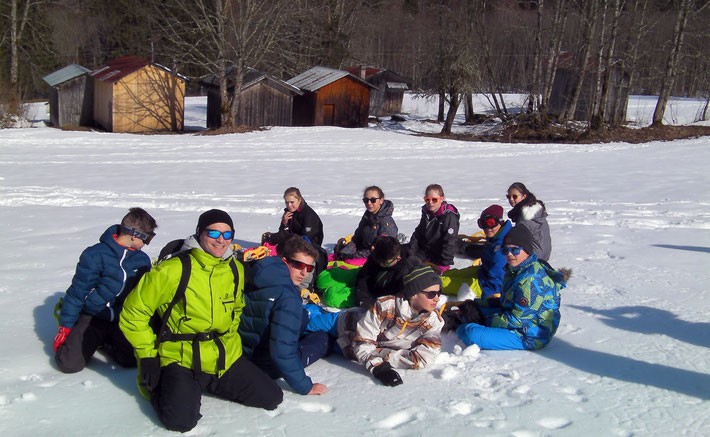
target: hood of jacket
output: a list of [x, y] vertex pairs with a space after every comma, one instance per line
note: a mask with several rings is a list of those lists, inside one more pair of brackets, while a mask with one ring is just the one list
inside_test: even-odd
[[452, 213], [456, 215], [460, 215], [459, 214], [455, 206], [444, 201], [440, 207], [437, 211], [433, 213], [428, 209], [426, 205], [423, 205], [422, 208], [423, 213], [430, 217], [440, 216], [448, 213]]
[[556, 283], [560, 285], [560, 289], [566, 288], [566, 282], [564, 281], [564, 277], [562, 273], [549, 266], [546, 262], [540, 262], [536, 254], [533, 253], [525, 260], [518, 265], [514, 267], [506, 266], [506, 269], [509, 269], [516, 276], [528, 269], [531, 268], [532, 264], [537, 263], [542, 266], [545, 271], [550, 278]]
[[546, 218], [548, 214], [547, 214], [546, 210], [542, 204], [539, 201], [532, 205], [524, 205], [521, 203], [519, 203], [508, 212], [508, 216], [513, 222], [517, 222], [522, 220], [531, 221], [542, 218]]
[[254, 263], [250, 270], [253, 285], [258, 289], [276, 286], [289, 286], [298, 291], [291, 280], [288, 267], [281, 257], [274, 256], [272, 257], [267, 257]]
[[111, 250], [115, 252], [120, 259], [125, 249], [130, 249], [120, 244], [115, 240], [114, 236], [117, 235], [120, 227], [121, 226], [117, 224], [111, 226], [103, 233], [99, 239], [100, 242], [107, 245]]

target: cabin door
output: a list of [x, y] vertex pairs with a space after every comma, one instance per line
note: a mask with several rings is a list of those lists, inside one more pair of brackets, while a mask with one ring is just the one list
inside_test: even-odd
[[323, 125], [331, 126], [335, 125], [334, 114], [335, 113], [334, 109], [334, 105], [330, 104], [325, 104], [327, 105], [323, 105]]

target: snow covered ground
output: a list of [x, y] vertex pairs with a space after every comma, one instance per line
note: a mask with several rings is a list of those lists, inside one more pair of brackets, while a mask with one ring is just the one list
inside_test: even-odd
[[[710, 435], [710, 234], [710, 138], [639, 144], [513, 144], [454, 142], [406, 134], [441, 127], [421, 120], [435, 117], [436, 101], [407, 97], [405, 109], [411, 116], [403, 125], [354, 129], [326, 127], [275, 128], [262, 132], [216, 136], [174, 135], [140, 135], [62, 131], [45, 127], [0, 130], [0, 427], [6, 435], [168, 435], [135, 386], [135, 371], [116, 368], [99, 356], [81, 373], [65, 376], [54, 367], [51, 345], [57, 326], [51, 310], [70, 282], [79, 254], [132, 206], [145, 207], [159, 222], [158, 234], [146, 252], [154, 258], [165, 242], [193, 233], [199, 212], [215, 207], [229, 211], [234, 219], [239, 243], [253, 246], [263, 232], [277, 228], [282, 206], [281, 193], [295, 184], [324, 221], [326, 247], [353, 230], [362, 214], [361, 191], [368, 184], [379, 184], [395, 205], [395, 218], [402, 232], [410, 235], [418, 221], [424, 187], [430, 183], [442, 183], [449, 201], [461, 211], [461, 232], [474, 233], [479, 211], [496, 202], [509, 209], [503, 194], [511, 182], [522, 181], [547, 205], [553, 240], [552, 265], [573, 268], [573, 277], [562, 295], [562, 323], [554, 340], [540, 352], [494, 352], [462, 347], [453, 334], [445, 338], [444, 351], [432, 369], [403, 372], [404, 385], [394, 388], [379, 385], [362, 367], [335, 356], [308, 367], [307, 374], [330, 389], [323, 397], [303, 397], [285, 388], [285, 402], [272, 413], [204, 396], [201, 421], [189, 435], [301, 436], [306, 435], [577, 436]], [[670, 102], [668, 123], [692, 124], [703, 102], [678, 98]], [[651, 97], [633, 97], [628, 114], [640, 125], [649, 123], [655, 100]], [[188, 98], [186, 124], [194, 129], [205, 125], [205, 98]], [[471, 261], [456, 259], [459, 268]], [[36, 121], [49, 117], [39, 112]]]

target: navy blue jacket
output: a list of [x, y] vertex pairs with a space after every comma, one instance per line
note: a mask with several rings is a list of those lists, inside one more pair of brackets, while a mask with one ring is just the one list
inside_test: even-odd
[[306, 375], [298, 350], [298, 343], [301, 331], [303, 310], [301, 297], [299, 291], [290, 279], [288, 268], [280, 257], [268, 257], [256, 262], [250, 269], [253, 288], [246, 291], [246, 301], [238, 330], [242, 340], [243, 351], [254, 363], [272, 377], [282, 377], [298, 394], [308, 394], [313, 386], [311, 379]]
[[59, 321], [60, 325], [69, 328], [73, 328], [81, 312], [107, 320], [112, 321], [116, 319], [127, 294], [136, 285], [142, 274], [150, 270], [151, 261], [148, 255], [138, 250], [132, 250], [117, 243], [113, 236], [118, 234], [119, 225], [113, 225], [106, 230], [100, 238], [99, 243], [89, 247], [81, 254], [71, 286], [67, 290], [63, 302]]
[[482, 298], [487, 298], [500, 297], [501, 290], [505, 274], [505, 269], [507, 262], [505, 257], [500, 250], [503, 244], [503, 241], [508, 232], [512, 229], [512, 223], [507, 219], [495, 237], [487, 240], [482, 253], [481, 266], [478, 273], [478, 282], [482, 291]]

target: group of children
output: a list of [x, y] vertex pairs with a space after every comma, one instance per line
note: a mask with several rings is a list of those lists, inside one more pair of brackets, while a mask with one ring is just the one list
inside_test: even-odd
[[[392, 214], [393, 206], [377, 186], [366, 187], [362, 196], [366, 211], [352, 238], [341, 239], [330, 256], [321, 246], [323, 239], [322, 221], [293, 186], [284, 193], [285, 208], [278, 232], [264, 234], [262, 243], [275, 246], [277, 254], [254, 261], [244, 259], [232, 246], [235, 229], [230, 215], [216, 208], [200, 214], [195, 233], [182, 241], [167, 258], [153, 266], [141, 249], [152, 240], [157, 223], [141, 208], [132, 208], [119, 225], [108, 228], [98, 243], [83, 252], [59, 313], [59, 330], [54, 340], [55, 360], [61, 372], [80, 372], [98, 348], [123, 367], [138, 366], [139, 390], [149, 399], [165, 428], [184, 432], [193, 429], [200, 417], [200, 398], [203, 391], [245, 405], [274, 410], [284, 397], [274, 379], [283, 378], [296, 393], [318, 395], [328, 391], [324, 384], [312, 381], [303, 369], [333, 351], [364, 365], [381, 384], [395, 386], [404, 383], [396, 369], [420, 369], [432, 364], [441, 349], [441, 331], [453, 329], [465, 344], [476, 344], [485, 349], [539, 349], [549, 342], [559, 325], [560, 290], [566, 285], [562, 275], [547, 264], [551, 246], [544, 205], [518, 182], [507, 191], [512, 208], [509, 216], [516, 226], [503, 219], [503, 208], [496, 204], [485, 209], [477, 222], [487, 237], [483, 245], [462, 245], [458, 236], [459, 214], [453, 205], [446, 203], [441, 185], [427, 186], [421, 220], [408, 244], [401, 244]], [[351, 308], [338, 311], [302, 300], [302, 288], [318, 292], [319, 277], [328, 275], [327, 261], [345, 260], [356, 272]], [[440, 295], [448, 287], [455, 292], [464, 279], [480, 298], [440, 306]], [[482, 259], [481, 265], [465, 272], [450, 268], [456, 253]]]

